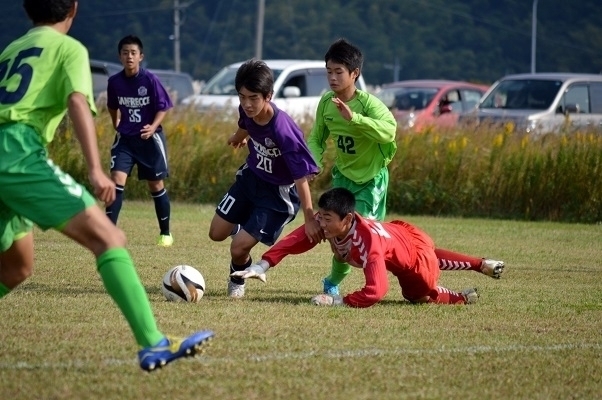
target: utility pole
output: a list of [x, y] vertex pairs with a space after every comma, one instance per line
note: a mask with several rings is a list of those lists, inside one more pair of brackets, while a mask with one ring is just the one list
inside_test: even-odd
[[188, 7], [194, 1], [190, 1], [186, 3], [180, 4], [179, 0], [174, 0], [174, 33], [170, 37], [174, 42], [174, 70], [177, 72], [181, 72], [180, 42], [180, 26], [184, 23], [180, 17], [180, 10]]
[[179, 0], [174, 0], [174, 33], [173, 37], [174, 43], [174, 69], [177, 73], [181, 71], [180, 58], [180, 11]]
[[257, 17], [256, 37], [255, 58], [258, 59], [262, 59], [262, 52], [263, 32], [264, 24], [265, 4], [265, 0], [258, 0]]
[[402, 68], [401, 63], [400, 65], [399, 57], [395, 57], [394, 63], [392, 64], [388, 63], [383, 65], [385, 69], [389, 69], [393, 70], [393, 82], [399, 81], [400, 76], [400, 72]]
[[536, 69], [536, 45], [537, 23], [537, 6], [538, 0], [533, 0], [532, 23], [532, 32], [531, 55], [531, 73], [535, 73]]

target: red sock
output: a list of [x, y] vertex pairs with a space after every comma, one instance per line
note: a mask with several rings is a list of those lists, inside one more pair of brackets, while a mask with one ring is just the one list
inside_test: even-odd
[[481, 272], [481, 265], [482, 259], [442, 249], [435, 248], [435, 253], [438, 259], [440, 270], [472, 270]]
[[443, 304], [466, 304], [466, 301], [464, 297], [461, 293], [455, 292], [443, 287], [437, 286], [437, 297], [435, 298], [431, 297], [430, 303]]

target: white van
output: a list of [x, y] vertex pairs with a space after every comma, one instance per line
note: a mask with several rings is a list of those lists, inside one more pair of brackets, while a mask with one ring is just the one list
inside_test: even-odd
[[602, 131], [602, 75], [567, 73], [537, 73], [533, 74], [520, 74], [507, 76], [494, 83], [480, 101], [475, 111], [460, 116], [460, 123], [495, 124], [501, 123], [505, 124], [509, 122], [515, 125], [517, 131], [536, 134], [581, 129], [596, 129]]
[[[330, 90], [326, 74], [325, 62], [313, 60], [263, 60], [274, 73], [274, 93], [272, 100], [276, 106], [286, 112], [298, 121], [309, 117], [313, 119], [320, 98], [326, 91]], [[210, 110], [236, 110], [239, 104], [238, 97], [235, 87], [235, 80], [236, 72], [243, 62], [238, 62], [225, 67], [212, 77], [202, 89], [200, 94], [191, 96], [183, 100], [183, 104], [193, 105], [201, 111]], [[361, 75], [356, 83], [359, 89], [366, 90], [364, 81]]]

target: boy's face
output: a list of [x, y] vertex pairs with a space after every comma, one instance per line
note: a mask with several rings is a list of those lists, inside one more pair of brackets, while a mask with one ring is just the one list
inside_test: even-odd
[[248, 118], [252, 118], [257, 117], [264, 109], [267, 103], [270, 101], [271, 97], [269, 94], [265, 99], [261, 93], [252, 92], [243, 86], [238, 93], [240, 104]]
[[126, 44], [122, 46], [119, 56], [122, 65], [126, 71], [138, 71], [140, 64], [144, 57], [140, 50], [138, 45], [134, 44]]
[[331, 239], [335, 237], [343, 239], [347, 234], [351, 227], [351, 223], [353, 219], [353, 215], [347, 214], [342, 220], [337, 213], [320, 208], [318, 211], [318, 221], [322, 230], [323, 230], [326, 239]]
[[327, 77], [330, 88], [336, 93], [341, 93], [347, 90], [351, 86], [355, 87], [355, 80], [359, 75], [359, 71], [360, 70], [356, 69], [350, 72], [345, 65], [334, 62], [329, 60], [326, 64], [327, 73]]

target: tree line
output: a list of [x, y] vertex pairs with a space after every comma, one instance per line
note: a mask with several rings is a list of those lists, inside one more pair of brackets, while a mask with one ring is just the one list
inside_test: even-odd
[[[364, 75], [368, 84], [380, 84], [399, 79], [457, 79], [489, 83], [508, 73], [530, 72], [531, 66], [532, 40], [532, 2], [515, 0], [344, 0], [265, 0], [262, 58], [289, 58], [322, 59], [331, 41], [343, 36], [362, 48], [365, 56]], [[196, 79], [206, 80], [224, 65], [254, 57], [256, 48], [257, 0], [180, 0], [179, 24], [181, 70]], [[121, 0], [117, 3], [100, 0], [81, 0], [79, 6], [79, 14], [70, 33], [86, 45], [92, 58], [117, 62], [117, 42], [123, 35], [136, 34], [144, 41], [147, 66], [159, 69], [174, 69], [174, 0]], [[602, 9], [592, 0], [569, 2], [558, 0], [541, 0], [537, 6], [535, 66], [537, 71], [554, 71], [600, 73], [602, 65]], [[30, 26], [19, 0], [3, 6], [3, 12], [0, 16], [0, 47], [4, 48], [12, 39], [24, 33]]]

